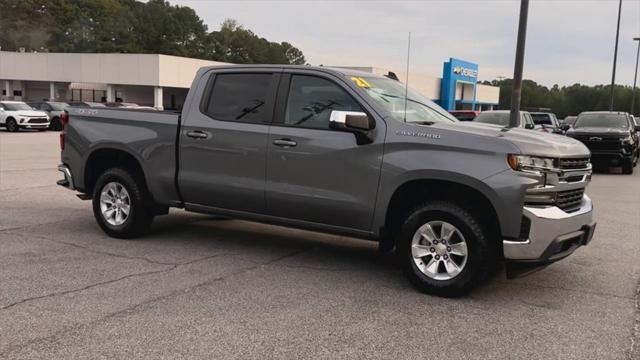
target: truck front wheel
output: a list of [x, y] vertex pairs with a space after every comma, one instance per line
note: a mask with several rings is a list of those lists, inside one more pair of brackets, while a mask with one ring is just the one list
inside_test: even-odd
[[112, 237], [125, 239], [137, 237], [144, 234], [149, 228], [153, 220], [153, 214], [151, 210], [149, 197], [142, 181], [123, 169], [117, 168], [112, 168], [105, 171], [98, 179], [94, 188], [92, 203], [94, 215], [99, 225], [105, 233]]
[[490, 271], [493, 258], [491, 248], [485, 232], [480, 224], [472, 214], [455, 204], [444, 201], [434, 201], [423, 204], [412, 211], [403, 224], [397, 241], [398, 255], [405, 274], [414, 286], [423, 292], [439, 296], [454, 297], [466, 294], [475, 286], [486, 278]]

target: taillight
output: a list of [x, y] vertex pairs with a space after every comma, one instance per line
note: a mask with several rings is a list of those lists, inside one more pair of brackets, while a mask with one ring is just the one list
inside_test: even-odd
[[69, 122], [69, 114], [65, 109], [60, 115], [60, 122], [63, 129], [64, 129], [65, 125]]
[[61, 150], [64, 150], [65, 146], [65, 136], [66, 126], [69, 122], [69, 114], [65, 109], [60, 115], [60, 121], [62, 128], [60, 134], [59, 133], [60, 139], [60, 146]]

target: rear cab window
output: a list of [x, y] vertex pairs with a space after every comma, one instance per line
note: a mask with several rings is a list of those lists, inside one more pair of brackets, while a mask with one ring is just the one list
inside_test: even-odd
[[215, 120], [260, 123], [267, 123], [271, 121], [276, 81], [276, 76], [271, 72], [257, 72], [255, 73], [216, 73], [210, 80], [201, 105], [201, 109], [204, 114]]

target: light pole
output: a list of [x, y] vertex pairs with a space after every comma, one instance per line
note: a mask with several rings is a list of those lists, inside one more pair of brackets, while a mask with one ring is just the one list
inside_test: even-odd
[[634, 112], [635, 92], [636, 88], [638, 71], [638, 63], [640, 59], [640, 37], [637, 37], [632, 40], [637, 41], [638, 41], [638, 47], [636, 61], [636, 65], [635, 70], [633, 87], [632, 91], [631, 106], [630, 112], [633, 116]]
[[517, 127], [519, 123], [520, 104], [521, 100], [522, 82], [524, 55], [527, 25], [529, 0], [521, 0], [519, 23], [514, 70], [511, 99], [509, 127]]
[[617, 55], [619, 35], [621, 14], [622, 0], [619, 0], [619, 5], [617, 23], [616, 38], [615, 42], [614, 55], [613, 64], [612, 77], [610, 93], [610, 98], [609, 111], [613, 111], [614, 90], [615, 82], [616, 69]]

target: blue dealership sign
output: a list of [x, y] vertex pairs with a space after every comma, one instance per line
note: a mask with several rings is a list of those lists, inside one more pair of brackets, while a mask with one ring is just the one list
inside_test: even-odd
[[443, 75], [440, 92], [440, 105], [447, 110], [456, 110], [456, 83], [461, 82], [472, 86], [473, 96], [471, 101], [463, 101], [471, 104], [473, 109], [475, 107], [476, 91], [476, 86], [478, 74], [478, 65], [473, 63], [453, 58], [450, 58], [449, 61], [444, 63], [443, 70]]

